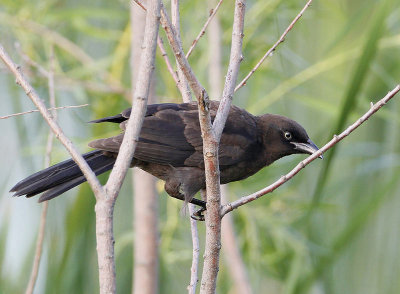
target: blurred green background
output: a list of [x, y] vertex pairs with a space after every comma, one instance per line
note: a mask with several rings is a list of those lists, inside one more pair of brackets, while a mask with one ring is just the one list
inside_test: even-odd
[[[325, 160], [315, 161], [292, 180], [271, 194], [232, 212], [239, 246], [254, 293], [400, 293], [400, 97], [396, 97], [353, 134], [325, 155]], [[255, 114], [268, 112], [282, 114], [300, 122], [316, 144], [321, 146], [369, 109], [370, 101], [375, 102], [400, 82], [400, 4], [398, 0], [323, 0], [314, 2], [278, 49], [235, 95], [233, 103]], [[59, 120], [66, 133], [83, 152], [87, 151], [88, 138], [101, 137], [118, 132], [115, 126], [94, 126], [85, 124], [89, 120], [118, 113], [129, 105], [126, 98], [130, 86], [129, 59], [129, 1], [66, 1], [48, 0], [44, 1], [0, 0], [0, 41], [15, 61], [20, 64], [43, 99], [48, 100], [47, 80], [40, 72], [23, 61], [22, 54], [26, 54], [44, 68], [49, 68], [50, 47], [54, 44], [56, 69], [56, 97], [58, 106], [90, 103], [89, 107], [58, 111]], [[0, 293], [23, 293], [29, 277], [41, 208], [34, 199], [12, 198], [8, 190], [20, 179], [42, 168], [48, 129], [40, 115], [36, 113], [0, 120], [0, 187]], [[98, 289], [94, 213], [94, 197], [86, 184], [50, 202], [43, 258], [35, 293], [97, 293]], [[190, 276], [191, 246], [189, 219], [180, 213], [182, 203], [167, 196], [160, 182], [160, 293], [185, 293]], [[243, 78], [276, 40], [304, 5], [306, 1], [260, 0], [248, 1], [242, 64], [239, 78]], [[128, 175], [115, 209], [115, 231], [118, 292], [125, 293], [131, 292], [132, 262], [132, 191]], [[248, 179], [229, 186], [231, 200], [252, 193], [274, 181], [294, 167], [303, 156], [298, 155], [283, 159]], [[0, 68], [0, 116], [33, 109], [33, 105], [1, 63]], [[187, 50], [208, 17], [207, 3], [199, 0], [181, 2], [183, 48]], [[156, 93], [161, 102], [180, 102], [181, 98], [159, 52], [157, 52]], [[209, 55], [206, 35], [200, 41], [189, 61], [201, 82], [208, 88]], [[225, 72], [229, 56], [234, 1], [226, 1], [218, 12], [223, 32], [223, 68]], [[217, 293], [236, 293], [225, 262], [222, 258]], [[57, 141], [51, 161], [55, 163], [69, 156]], [[204, 223], [199, 223], [200, 241], [204, 246]]]

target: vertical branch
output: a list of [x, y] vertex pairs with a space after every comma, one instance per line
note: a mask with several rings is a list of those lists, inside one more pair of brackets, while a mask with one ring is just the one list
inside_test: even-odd
[[242, 56], [241, 52], [242, 46], [245, 6], [244, 0], [236, 0], [232, 36], [231, 55], [221, 102], [210, 133], [202, 129], [203, 139], [203, 149], [205, 166], [207, 190], [207, 206], [206, 229], [206, 240], [203, 271], [200, 294], [211, 293], [215, 293], [217, 276], [219, 268], [219, 257], [221, 245], [221, 201], [220, 196], [219, 173], [218, 148], [219, 143], [226, 120], [229, 113], [232, 98]]
[[[46, 219], [48, 208], [48, 201], [45, 201], [42, 205], [42, 210], [41, 214], [38, 234], [34, 258], [34, 262], [32, 268], [30, 277], [27, 288], [24, 294], [32, 294], [36, 283], [42, 254], [46, 223]], [[57, 121], [57, 115], [55, 98], [54, 81], [54, 48], [52, 44], [50, 47], [50, 58], [48, 81], [49, 97], [50, 105], [52, 109], [51, 113], [55, 121]], [[54, 135], [53, 132], [49, 131], [47, 139], [45, 160], [44, 165], [44, 169], [50, 166]]]
[[[133, 229], [135, 233], [134, 246], [134, 260], [132, 293], [155, 294], [158, 292], [158, 214], [158, 197], [155, 186], [155, 180], [153, 176], [136, 168], [133, 171], [133, 189], [134, 193], [133, 210]], [[136, 65], [140, 63], [141, 51], [142, 44], [144, 37], [145, 11], [134, 5], [131, 5], [131, 74], [132, 80], [131, 84], [133, 89], [138, 77], [138, 70]], [[149, 103], [154, 103], [155, 98], [154, 89], [154, 76], [151, 82], [149, 96]], [[158, 42], [162, 39], [158, 38]]]
[[155, 49], [156, 49], [158, 31], [160, 4], [160, 0], [151, 0], [147, 11], [146, 20], [145, 33], [137, 83], [132, 99], [132, 112], [127, 124], [126, 129], [116, 162], [105, 187], [108, 196], [97, 200], [95, 208], [96, 214], [96, 234], [98, 254], [100, 293], [116, 293], [115, 276], [114, 247], [113, 230], [113, 210], [116, 199], [124, 178], [133, 158], [133, 154], [137, 144], [143, 119], [146, 109], [151, 77], [154, 70]]
[[[238, 242], [235, 235], [234, 224], [231, 216], [225, 217], [222, 222], [221, 236], [223, 247], [223, 253], [225, 261], [228, 265], [228, 269], [231, 275], [233, 283], [232, 288], [242, 294], [251, 294], [251, 288], [247, 277], [247, 273], [238, 246]], [[212, 97], [218, 97], [221, 95], [222, 87], [221, 79], [222, 75], [221, 40], [222, 34], [218, 16], [214, 16], [216, 17], [210, 22], [209, 27], [208, 41], [209, 47], [209, 73], [210, 95]], [[221, 203], [227, 203], [228, 185], [221, 185]], [[209, 4], [210, 6], [214, 5], [215, 0], [209, 0]]]

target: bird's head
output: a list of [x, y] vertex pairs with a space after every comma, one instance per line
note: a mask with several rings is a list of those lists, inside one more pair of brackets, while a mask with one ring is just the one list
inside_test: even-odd
[[[267, 147], [267, 152], [273, 156], [273, 160], [276, 160], [282, 157], [293, 154], [312, 154], [320, 149], [312, 142], [304, 128], [296, 122], [283, 116], [270, 114], [267, 114], [260, 117], [260, 121], [263, 126], [264, 134], [264, 143]], [[324, 158], [321, 154], [320, 159]]]

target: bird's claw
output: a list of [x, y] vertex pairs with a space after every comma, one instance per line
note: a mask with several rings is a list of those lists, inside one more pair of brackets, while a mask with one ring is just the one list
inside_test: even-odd
[[191, 215], [191, 218], [197, 221], [204, 221], [205, 219], [203, 212], [207, 209], [202, 207]]

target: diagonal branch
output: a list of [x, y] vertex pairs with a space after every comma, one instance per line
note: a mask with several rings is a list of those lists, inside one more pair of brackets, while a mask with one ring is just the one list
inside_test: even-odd
[[14, 63], [5, 51], [0, 43], [0, 57], [7, 66], [11, 72], [15, 75], [16, 79], [16, 83], [22, 87], [28, 96], [36, 106], [56, 136], [65, 147], [82, 171], [95, 194], [96, 198], [105, 195], [103, 188], [95, 175], [74, 145], [65, 135], [62, 130], [59, 126], [54, 120], [51, 114], [47, 109], [43, 101], [41, 100], [36, 92], [26, 79], [22, 73], [19, 66]]
[[226, 76], [224, 88], [221, 101], [219, 107], [213, 126], [215, 132], [216, 138], [220, 139], [228, 115], [233, 97], [235, 85], [237, 80], [240, 64], [243, 59], [242, 52], [242, 46], [244, 34], [243, 33], [244, 27], [245, 5], [245, 1], [236, 1], [236, 6], [234, 14], [234, 21], [232, 35], [232, 41], [230, 57], [230, 61], [228, 69]]
[[194, 41], [193, 41], [191, 46], [186, 54], [186, 58], [188, 59], [191, 54], [192, 53], [200, 38], [204, 35], [207, 28], [211, 21], [214, 17], [219, 9], [223, 1], [224, 0], [220, 0], [217, 4], [215, 8], [211, 10], [211, 13], [209, 17], [202, 28], [197, 36]]
[[300, 162], [297, 166], [288, 173], [272, 184], [259, 191], [247, 196], [245, 196], [235, 201], [228, 204], [224, 205], [221, 211], [222, 216], [243, 205], [259, 198], [262, 196], [272, 192], [276, 189], [295, 176], [299, 172], [309, 164], [325, 152], [331, 148], [346, 137], [360, 126], [382, 107], [400, 91], [400, 85], [398, 85], [384, 97], [375, 104], [371, 103], [371, 108], [367, 112], [340, 134], [335, 136], [317, 152], [308, 157], [304, 160]]
[[149, 7], [147, 10], [145, 31], [143, 45], [143, 49], [135, 91], [132, 98], [132, 112], [128, 121], [117, 159], [111, 173], [106, 185], [107, 192], [113, 199], [117, 196], [127, 171], [130, 166], [139, 137], [141, 127], [146, 110], [151, 78], [155, 67], [154, 63], [157, 44], [157, 39], [159, 26], [160, 12], [160, 0], [149, 1]]
[[198, 80], [196, 76], [194, 75], [193, 71], [186, 58], [182, 48], [174, 30], [165, 8], [163, 4], [161, 4], [161, 24], [166, 34], [177, 61], [185, 76], [198, 101], [205, 100], [207, 103], [208, 99], [208, 95], [204, 88]]
[[293, 27], [297, 21], [298, 21], [305, 11], [311, 4], [312, 0], [309, 0], [303, 8], [290, 24], [288, 27], [280, 37], [276, 43], [270, 48], [256, 65], [249, 73], [236, 87], [234, 91], [236, 92], [238, 90], [245, 85], [247, 81], [261, 65], [264, 62], [267, 57], [271, 55], [282, 42], [284, 42], [285, 38], [288, 33]]
[[157, 43], [161, 53], [162, 57], [163, 57], [166, 64], [167, 68], [174, 80], [177, 87], [179, 88], [179, 79], [177, 75], [172, 66], [167, 54], [166, 50], [165, 50], [163, 41], [161, 37], [159, 36], [158, 35]]

